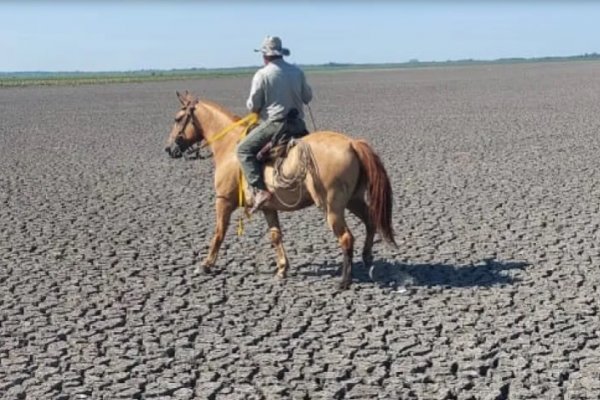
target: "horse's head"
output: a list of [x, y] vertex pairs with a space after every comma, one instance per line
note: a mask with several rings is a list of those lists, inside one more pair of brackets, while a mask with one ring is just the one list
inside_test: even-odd
[[172, 158], [179, 158], [194, 144], [201, 141], [203, 137], [201, 128], [194, 113], [195, 108], [199, 101], [198, 99], [186, 91], [184, 95], [177, 92], [176, 93], [182, 107], [175, 115], [175, 120], [167, 140], [165, 150]]

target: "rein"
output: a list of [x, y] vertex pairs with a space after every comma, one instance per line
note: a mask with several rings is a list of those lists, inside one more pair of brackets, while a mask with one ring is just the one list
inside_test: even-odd
[[[228, 126], [210, 138], [205, 140], [204, 144], [200, 145], [202, 149], [222, 139], [230, 132], [237, 127], [245, 126], [245, 128], [240, 136], [238, 140], [240, 140], [246, 137], [251, 127], [259, 121], [259, 115], [256, 113], [251, 113], [243, 118]], [[238, 206], [245, 208], [246, 217], [249, 218], [250, 216], [246, 207], [244, 207], [245, 201], [244, 191], [245, 179], [242, 171], [240, 167], [238, 179]], [[240, 237], [244, 232], [243, 216], [240, 216], [238, 223], [237, 233]]]
[[237, 127], [241, 126], [246, 125], [246, 128], [241, 136], [241, 138], [246, 136], [251, 126], [257, 123], [259, 119], [259, 115], [256, 113], [250, 113], [245, 117], [228, 126], [218, 133], [209, 139], [205, 139], [205, 143], [200, 147], [202, 148], [206, 147], [212, 144], [226, 136], [230, 132]]

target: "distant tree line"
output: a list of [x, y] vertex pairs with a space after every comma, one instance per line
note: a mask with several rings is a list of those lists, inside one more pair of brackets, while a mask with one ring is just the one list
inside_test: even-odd
[[[96, 72], [74, 71], [55, 72], [45, 71], [10, 72], [0, 72], [0, 86], [12, 86], [34, 84], [57, 84], [107, 82], [123, 82], [190, 78], [241, 75], [248, 75], [253, 73], [259, 66], [247, 66], [245, 67], [221, 68], [212, 68], [194, 67], [183, 69], [146, 69], [130, 71], [114, 71]], [[572, 61], [587, 61], [600, 60], [600, 54], [595, 52], [572, 56], [557, 56], [526, 58], [518, 57], [489, 60], [466, 59], [441, 61], [421, 61], [415, 58], [406, 62], [396, 63], [377, 63], [379, 64], [329, 62], [325, 64], [311, 65], [300, 65], [308, 71], [330, 71], [364, 69], [389, 69], [457, 65], [503, 64], [520, 63]]]

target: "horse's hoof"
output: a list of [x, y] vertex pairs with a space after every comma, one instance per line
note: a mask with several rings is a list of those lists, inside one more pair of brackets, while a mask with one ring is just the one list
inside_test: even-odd
[[201, 265], [203, 266], [196, 267], [194, 271], [194, 274], [197, 275], [202, 273], [206, 274], [210, 274], [212, 273], [212, 269], [211, 267], [206, 265]]
[[369, 256], [363, 256], [363, 263], [365, 268], [369, 268], [373, 265], [373, 261], [374, 259], [372, 255], [367, 255]]
[[339, 289], [342, 290], [348, 290], [350, 286], [350, 282], [341, 282], [339, 285]]
[[277, 272], [275, 276], [278, 280], [283, 280], [287, 279], [287, 273], [285, 272]]

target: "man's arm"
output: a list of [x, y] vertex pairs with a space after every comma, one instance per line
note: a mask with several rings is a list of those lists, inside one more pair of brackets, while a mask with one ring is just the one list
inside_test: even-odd
[[264, 95], [263, 82], [261, 74], [258, 71], [253, 78], [249, 97], [247, 101], [247, 107], [249, 111], [259, 113], [264, 105]]

